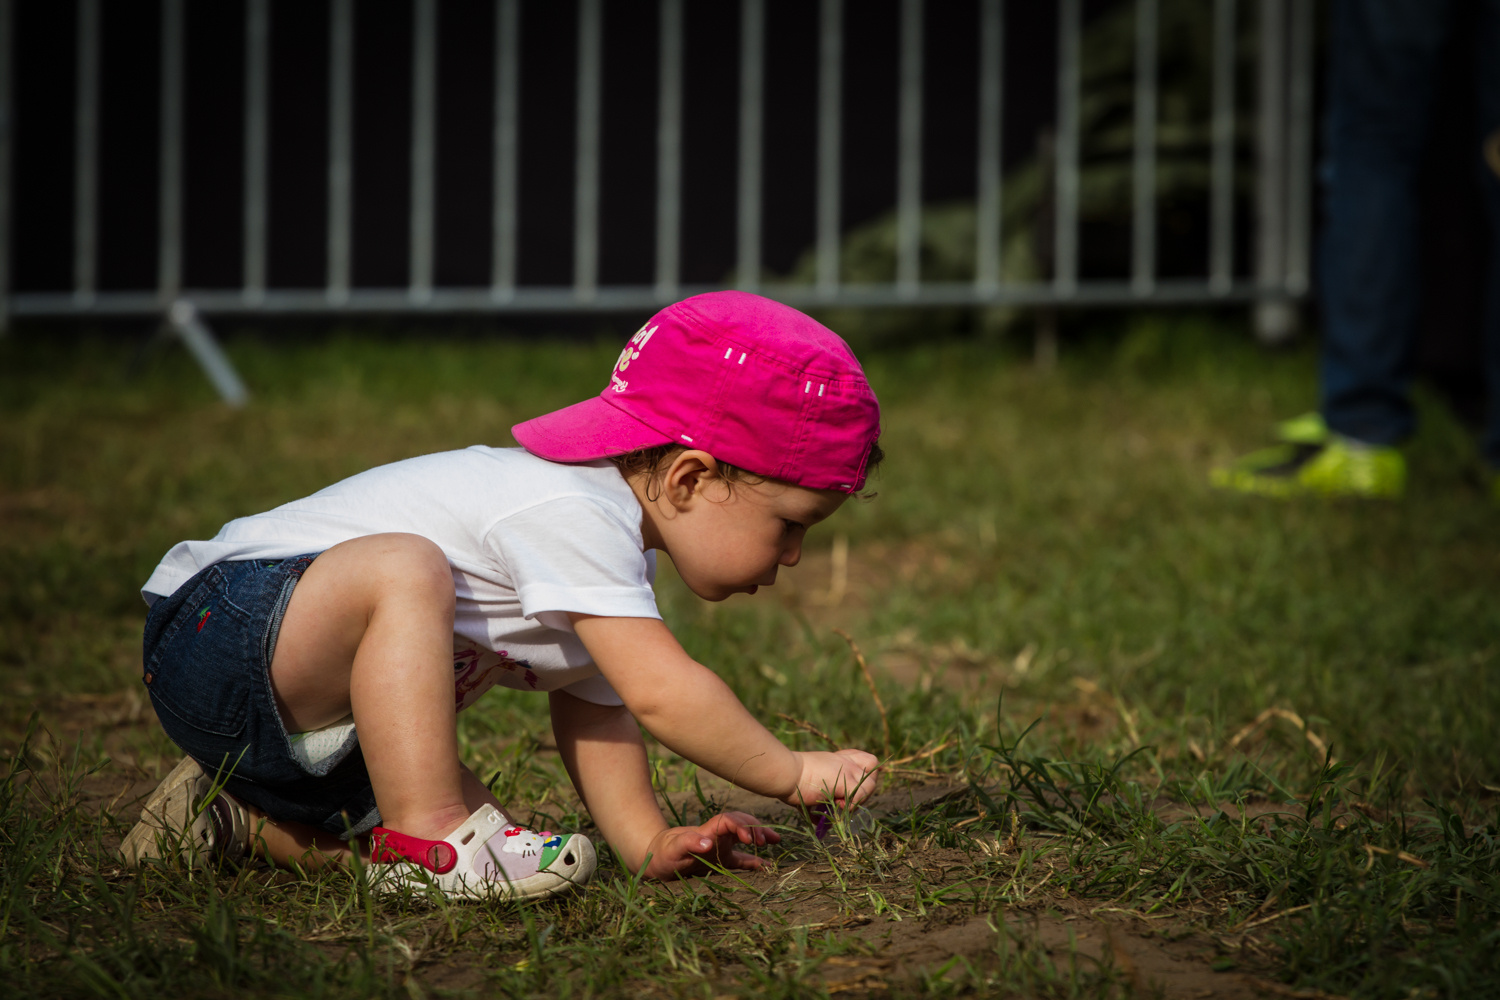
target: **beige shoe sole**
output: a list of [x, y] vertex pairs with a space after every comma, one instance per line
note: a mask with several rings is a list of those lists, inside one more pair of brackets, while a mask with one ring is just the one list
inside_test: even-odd
[[199, 808], [201, 801], [212, 789], [212, 782], [191, 757], [182, 760], [167, 776], [145, 802], [140, 819], [121, 844], [120, 853], [127, 866], [135, 867], [147, 861], [176, 858], [189, 865], [202, 863], [212, 856], [212, 822], [207, 810]]

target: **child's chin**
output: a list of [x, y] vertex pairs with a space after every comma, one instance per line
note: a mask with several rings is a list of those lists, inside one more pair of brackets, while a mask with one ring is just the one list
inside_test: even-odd
[[[709, 591], [690, 588], [698, 596], [704, 600], [716, 603], [723, 602], [733, 595], [746, 592], [743, 588], [725, 589], [720, 589]], [[755, 588], [752, 587], [749, 592], [754, 593]]]

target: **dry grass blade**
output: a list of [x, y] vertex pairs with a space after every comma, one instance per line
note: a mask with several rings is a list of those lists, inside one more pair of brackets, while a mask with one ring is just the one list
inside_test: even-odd
[[847, 535], [840, 533], [835, 536], [830, 550], [831, 572], [829, 588], [825, 594], [815, 595], [814, 599], [830, 607], [836, 607], [841, 604], [847, 592], [848, 582], [848, 568], [849, 544]]
[[986, 811], [981, 808], [976, 816], [967, 819], [954, 824], [953, 829], [959, 829], [979, 821], [986, 819], [987, 815]]
[[778, 717], [819, 738], [825, 742], [832, 748], [836, 750], [840, 748], [837, 741], [811, 723], [778, 711]]
[[853, 914], [846, 917], [812, 923], [792, 925], [791, 929], [808, 931], [830, 929], [840, 929], [867, 925], [871, 923], [874, 918], [865, 914]]
[[874, 975], [853, 980], [832, 983], [825, 986], [825, 990], [830, 994], [835, 994], [852, 991], [878, 991], [887, 989], [887, 983]]
[[1363, 845], [1363, 849], [1367, 854], [1367, 863], [1365, 867], [1366, 872], [1373, 864], [1375, 855], [1393, 856], [1399, 860], [1425, 870], [1432, 868], [1430, 863], [1406, 851], [1383, 848], [1368, 843]]
[[1287, 909], [1243, 924], [1235, 931], [1244, 931], [1277, 921], [1283, 918], [1308, 909], [1314, 904], [1309, 903]]
[[1241, 743], [1259, 731], [1272, 719], [1279, 718], [1289, 722], [1299, 729], [1307, 741], [1320, 756], [1336, 762], [1335, 758], [1328, 758], [1328, 750], [1326, 742], [1314, 732], [1309, 729], [1300, 715], [1287, 709], [1272, 707], [1264, 710], [1232, 737], [1227, 744], [1228, 749], [1238, 749]]
[[848, 632], [840, 628], [834, 628], [834, 632], [847, 642], [861, 672], [882, 720], [882, 730], [885, 755], [889, 754], [891, 745], [890, 727], [886, 709], [876, 687], [873, 677], [866, 660], [856, 642]]
[[918, 760], [932, 757], [956, 744], [958, 740], [948, 740], [937, 747], [902, 758], [887, 762], [886, 767], [895, 767]]

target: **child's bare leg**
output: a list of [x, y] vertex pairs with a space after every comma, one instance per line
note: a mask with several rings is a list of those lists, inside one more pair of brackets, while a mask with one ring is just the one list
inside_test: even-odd
[[[383, 534], [354, 539], [329, 548], [308, 567], [294, 591], [282, 623], [271, 667], [271, 680], [284, 721], [291, 731], [309, 731], [332, 723], [352, 712], [384, 826], [413, 836], [439, 840], [472, 814], [457, 753], [452, 658], [454, 586], [448, 562], [436, 544], [413, 534]], [[273, 859], [285, 849], [305, 851], [312, 844], [287, 826], [288, 843], [268, 844]]]
[[[350, 842], [306, 824], [273, 821], [251, 808], [252, 853], [280, 865], [299, 864], [308, 869], [318, 869], [329, 863], [341, 864], [347, 861], [352, 853]], [[467, 816], [486, 803], [505, 809], [472, 771], [465, 766], [462, 771], [462, 788]], [[360, 843], [362, 857], [368, 857], [368, 845]]]

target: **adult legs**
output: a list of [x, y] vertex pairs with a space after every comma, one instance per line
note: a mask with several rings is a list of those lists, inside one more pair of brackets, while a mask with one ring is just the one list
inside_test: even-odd
[[1335, 0], [1330, 41], [1329, 105], [1325, 125], [1326, 222], [1319, 252], [1324, 329], [1322, 368], [1322, 413], [1331, 430], [1365, 443], [1395, 445], [1411, 433], [1415, 420], [1409, 393], [1418, 304], [1417, 225], [1415, 182], [1426, 134], [1441, 52], [1451, 19], [1452, 0]]
[[1482, 191], [1490, 238], [1481, 336], [1485, 357], [1488, 415], [1482, 449], [1483, 457], [1492, 470], [1500, 473], [1500, 0], [1481, 0], [1474, 46], [1476, 87], [1480, 148], [1478, 157]]

